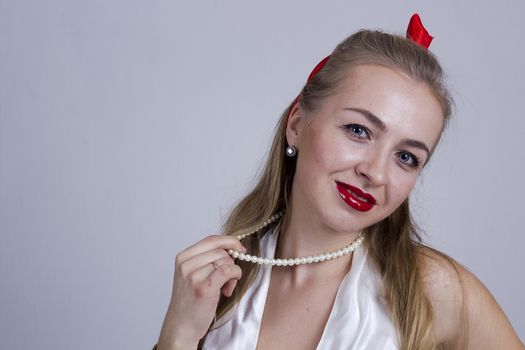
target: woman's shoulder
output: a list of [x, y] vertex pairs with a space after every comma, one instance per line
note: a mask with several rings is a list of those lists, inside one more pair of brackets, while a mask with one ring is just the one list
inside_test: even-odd
[[491, 349], [495, 348], [516, 349], [524, 349], [506, 316], [492, 295], [479, 279], [465, 267], [447, 255], [430, 247], [422, 246], [419, 250], [420, 266], [425, 293], [431, 304], [434, 316], [435, 334], [438, 341], [447, 344], [453, 348], [460, 347], [462, 341], [467, 340], [469, 349]]
[[465, 276], [471, 275], [466, 269], [457, 262], [448, 256], [430, 247], [420, 246], [418, 259], [419, 258], [424, 289], [425, 294], [429, 300], [431, 304], [433, 312], [436, 338], [441, 342], [446, 342], [461, 337], [461, 333], [465, 331], [465, 327], [461, 328], [465, 323], [464, 317], [466, 312], [465, 294], [464, 286]]

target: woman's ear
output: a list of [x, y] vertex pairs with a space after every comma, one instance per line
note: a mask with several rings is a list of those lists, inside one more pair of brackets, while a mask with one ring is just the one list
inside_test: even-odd
[[299, 149], [300, 146], [300, 138], [302, 131], [304, 127], [305, 121], [304, 111], [300, 108], [298, 100], [292, 106], [289, 112], [287, 124], [286, 129], [286, 136], [288, 145], [292, 145]]

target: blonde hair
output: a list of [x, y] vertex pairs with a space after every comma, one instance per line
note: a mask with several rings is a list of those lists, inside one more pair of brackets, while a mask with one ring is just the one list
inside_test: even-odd
[[[370, 255], [377, 266], [383, 281], [391, 317], [398, 331], [401, 349], [438, 349], [433, 332], [433, 314], [431, 305], [423, 290], [420, 252], [423, 247], [419, 231], [410, 213], [408, 197], [391, 215], [364, 230]], [[326, 64], [303, 88], [299, 95], [300, 106], [307, 112], [317, 110], [324, 98], [334, 93], [351, 68], [363, 64], [374, 64], [400, 70], [416, 80], [425, 82], [441, 106], [444, 122], [440, 135], [451, 117], [452, 100], [443, 82], [443, 72], [437, 60], [432, 53], [403, 37], [378, 31], [360, 30], [337, 45]], [[237, 235], [249, 232], [261, 226], [270, 216], [279, 211], [287, 211], [295, 170], [295, 158], [285, 157], [286, 140], [285, 133], [288, 114], [293, 105], [293, 101], [281, 115], [266, 163], [254, 188], [233, 208], [223, 227], [224, 234]], [[230, 298], [221, 297], [216, 313], [216, 320], [226, 314], [241, 298], [253, 281], [258, 271], [258, 265], [237, 261], [244, 273]], [[243, 239], [243, 244], [254, 254], [260, 254], [259, 237]], [[454, 261], [443, 255], [448, 261]]]

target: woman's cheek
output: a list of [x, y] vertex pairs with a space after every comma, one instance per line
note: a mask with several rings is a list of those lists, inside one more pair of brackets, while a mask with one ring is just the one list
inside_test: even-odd
[[396, 207], [400, 205], [410, 194], [414, 187], [415, 183], [415, 181], [407, 181], [403, 182], [399, 182], [395, 183], [390, 186], [395, 192], [392, 195]]

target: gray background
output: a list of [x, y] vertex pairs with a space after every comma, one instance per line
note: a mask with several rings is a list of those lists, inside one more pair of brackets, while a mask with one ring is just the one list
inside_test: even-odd
[[523, 340], [525, 336], [523, 249], [525, 241], [522, 225], [524, 189], [523, 182], [523, 95], [525, 80], [522, 15], [525, 11], [525, 2], [438, 1], [421, 3], [412, 1], [259, 1], [142, 1], [0, 0], [0, 349], [148, 349], [156, 341], [170, 296], [175, 254], [186, 246], [217, 231], [229, 208], [249, 187], [269, 145], [272, 131], [279, 115], [298, 92], [311, 69], [345, 37], [360, 28], [378, 28], [403, 34], [411, 14], [416, 10], [435, 39], [430, 48], [441, 60], [457, 102], [457, 113], [434, 158], [412, 195], [419, 223], [427, 232], [427, 241], [465, 264], [486, 284], [505, 311]]

